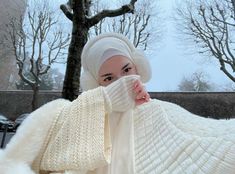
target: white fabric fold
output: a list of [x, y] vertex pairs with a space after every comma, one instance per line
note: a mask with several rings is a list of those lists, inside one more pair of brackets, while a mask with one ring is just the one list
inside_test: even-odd
[[134, 147], [133, 149], [134, 143], [134, 139], [133, 132], [134, 134], [133, 125], [133, 112], [134, 111], [130, 110], [121, 115], [120, 117], [121, 117], [119, 122], [114, 133], [113, 148], [112, 156], [111, 161], [111, 174], [118, 174], [123, 173], [134, 174]]
[[86, 174], [122, 174], [120, 173], [126, 174], [126, 173], [130, 174], [134, 174], [135, 172], [135, 165], [134, 138], [134, 129], [133, 114], [133, 110], [129, 110], [123, 113], [118, 112], [114, 112], [110, 114], [110, 130], [112, 145], [112, 152], [111, 163], [108, 165], [102, 168], [97, 169], [93, 171], [90, 171]]

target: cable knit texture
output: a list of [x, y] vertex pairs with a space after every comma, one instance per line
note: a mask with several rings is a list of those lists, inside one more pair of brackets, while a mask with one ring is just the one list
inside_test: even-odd
[[110, 143], [107, 143], [108, 147], [105, 147], [105, 141], [109, 141], [110, 137], [105, 137], [105, 126], [105, 106], [102, 87], [97, 88], [97, 89], [86, 92], [82, 94], [74, 101], [69, 106], [64, 109], [59, 119], [53, 128], [50, 132], [50, 139], [48, 143], [47, 147], [43, 155], [40, 169], [48, 171], [83, 170], [94, 169], [98, 167], [103, 166], [110, 162], [111, 150]]
[[157, 100], [153, 100], [148, 103], [142, 105], [136, 108], [134, 114], [135, 143], [136, 173], [141, 174], [148, 174], [152, 173], [157, 174], [208, 174], [234, 174], [235, 170], [235, 120], [226, 121], [209, 119], [197, 116], [174, 104]]

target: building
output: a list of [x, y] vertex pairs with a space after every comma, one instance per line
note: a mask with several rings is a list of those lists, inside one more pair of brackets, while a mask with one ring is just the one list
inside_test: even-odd
[[18, 73], [16, 62], [14, 54], [12, 50], [12, 46], [10, 42], [5, 40], [4, 37], [6, 36], [7, 32], [7, 27], [6, 25], [10, 22], [12, 18], [16, 18], [18, 20], [23, 16], [26, 8], [26, 0], [1, 0], [0, 3], [0, 90], [11, 90], [16, 89], [15, 82], [19, 78]]

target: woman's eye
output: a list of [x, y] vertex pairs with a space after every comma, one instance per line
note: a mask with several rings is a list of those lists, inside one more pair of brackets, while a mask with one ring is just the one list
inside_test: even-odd
[[133, 68], [129, 67], [123, 70], [125, 71], [123, 72], [127, 73]]
[[106, 82], [113, 80], [112, 79], [112, 77], [108, 77], [103, 80]]

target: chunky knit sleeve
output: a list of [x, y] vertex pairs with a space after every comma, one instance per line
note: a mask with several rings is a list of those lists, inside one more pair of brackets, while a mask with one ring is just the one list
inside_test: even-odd
[[103, 89], [104, 88], [100, 87], [83, 93], [81, 95], [63, 110], [60, 116], [55, 124], [49, 133], [50, 137], [46, 148], [43, 154], [40, 166], [41, 170], [52, 171], [79, 170], [92, 170], [99, 167], [103, 166], [110, 162], [111, 151], [111, 147], [109, 131], [109, 126], [108, 119], [106, 111], [106, 104]]
[[135, 81], [140, 79], [140, 76], [136, 75], [128, 75], [130, 76], [125, 76], [112, 83], [106, 87], [104, 88], [104, 92], [106, 100], [109, 106], [109, 110], [119, 112], [124, 112], [130, 109], [134, 108], [135, 104], [135, 95], [133, 89], [133, 85]]

